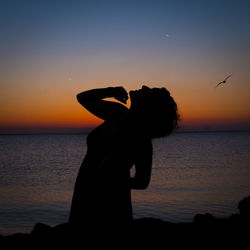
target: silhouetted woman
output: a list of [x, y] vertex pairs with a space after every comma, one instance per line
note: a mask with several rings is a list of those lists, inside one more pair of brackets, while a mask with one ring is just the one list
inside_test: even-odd
[[[87, 227], [124, 226], [132, 222], [131, 189], [145, 189], [149, 185], [151, 173], [152, 159], [152, 146], [151, 139], [157, 137], [167, 136], [177, 127], [178, 117], [176, 103], [165, 88], [149, 88], [144, 85], [141, 89], [129, 92], [131, 103], [130, 109], [123, 105], [127, 101], [128, 97], [126, 90], [122, 87], [111, 87], [100, 89], [95, 89], [83, 92], [77, 95], [77, 99], [81, 105], [93, 114], [105, 121], [90, 133], [87, 138], [87, 152], [79, 171], [76, 181], [72, 202], [69, 221], [72, 225], [83, 228]], [[134, 164], [135, 168], [135, 173], [134, 177], [130, 177], [130, 170]], [[103, 99], [113, 97], [121, 103], [103, 100]]]

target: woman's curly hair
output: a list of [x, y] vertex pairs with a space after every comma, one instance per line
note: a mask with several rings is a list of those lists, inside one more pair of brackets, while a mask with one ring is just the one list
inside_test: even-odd
[[179, 115], [177, 105], [170, 93], [166, 88], [152, 88], [149, 94], [145, 100], [143, 112], [144, 119], [145, 121], [145, 125], [150, 134], [151, 138], [167, 136], [172, 133], [174, 129], [178, 128]]

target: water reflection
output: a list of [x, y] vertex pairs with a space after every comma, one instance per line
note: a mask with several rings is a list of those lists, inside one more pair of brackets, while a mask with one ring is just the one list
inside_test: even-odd
[[[226, 216], [236, 212], [237, 202], [243, 198], [249, 195], [250, 185], [249, 181], [250, 173], [249, 163], [250, 159], [250, 133], [190, 133], [186, 134], [174, 134], [165, 139], [158, 139], [153, 141], [154, 149], [153, 169], [150, 186], [147, 190], [134, 190], [132, 194], [135, 217], [151, 216], [174, 222], [191, 221], [196, 213], [204, 213], [209, 212], [217, 216]], [[52, 225], [61, 223], [67, 220], [76, 176], [84, 154], [86, 150], [86, 136], [82, 135], [31, 135], [27, 136], [0, 136], [0, 226], [0, 234], [11, 233], [19, 231], [29, 231], [37, 221]]]

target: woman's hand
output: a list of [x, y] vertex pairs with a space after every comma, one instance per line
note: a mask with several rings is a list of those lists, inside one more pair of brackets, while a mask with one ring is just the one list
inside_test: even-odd
[[112, 97], [113, 97], [117, 100], [125, 104], [126, 104], [126, 103], [128, 99], [128, 94], [126, 90], [122, 87], [111, 87], [112, 89]]

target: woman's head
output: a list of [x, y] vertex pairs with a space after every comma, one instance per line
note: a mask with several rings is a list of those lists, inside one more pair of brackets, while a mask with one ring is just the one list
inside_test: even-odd
[[129, 91], [131, 101], [131, 105], [130, 109], [133, 114], [135, 118], [137, 118], [142, 121], [141, 126], [143, 126], [142, 131], [145, 131], [149, 136], [154, 137], [160, 137], [169, 135], [174, 129], [178, 127], [178, 123], [179, 117], [177, 110], [177, 105], [167, 89], [163, 88], [149, 88], [144, 85], [141, 89], [134, 91]]

